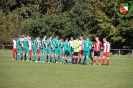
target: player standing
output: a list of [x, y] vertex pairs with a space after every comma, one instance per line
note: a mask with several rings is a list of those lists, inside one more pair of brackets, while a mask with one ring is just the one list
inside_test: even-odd
[[100, 52], [102, 45], [103, 44], [99, 41], [99, 37], [97, 37], [95, 38], [96, 42], [94, 42], [94, 61], [93, 65], [96, 65], [96, 61], [98, 57], [99, 66], [100, 65], [101, 65]]
[[79, 53], [78, 64], [80, 64], [82, 58], [83, 52], [83, 45], [84, 41], [82, 36], [80, 36], [80, 41], [79, 39], [80, 44], [79, 49]]
[[48, 63], [50, 63], [50, 58], [52, 50], [51, 51], [52, 43], [52, 36], [50, 36], [48, 40], [47, 38], [46, 44], [47, 42], [47, 48], [46, 49], [48, 57]]
[[74, 39], [74, 43], [73, 41], [72, 45], [74, 52], [73, 54], [74, 64], [77, 64], [79, 52], [79, 50], [80, 43], [77, 37], [75, 41]]
[[103, 48], [104, 48], [102, 61], [102, 65], [104, 65], [104, 60], [106, 57], [107, 61], [107, 65], [109, 65], [109, 60], [110, 48], [110, 43], [105, 39], [107, 38], [103, 38], [103, 43], [104, 41]]
[[41, 51], [40, 52], [41, 44], [40, 37], [38, 37], [37, 40], [37, 50], [38, 58], [37, 62], [40, 61], [40, 57]]
[[13, 42], [13, 52], [12, 50], [13, 54], [13, 59], [11, 60], [15, 60], [16, 59], [17, 49], [16, 50], [17, 46], [17, 39], [18, 38], [14, 37]]
[[23, 57], [23, 61], [25, 61], [25, 58], [27, 62], [28, 61], [28, 57], [29, 49], [29, 39], [28, 41], [29, 36], [28, 35], [26, 39], [26, 36], [23, 41], [24, 48], [24, 52], [23, 55], [24, 53]]
[[33, 54], [32, 51], [32, 40], [30, 36], [29, 37], [29, 57], [31, 61], [32, 59]]
[[[90, 56], [90, 52], [92, 45], [92, 43], [89, 39], [89, 37], [86, 37], [86, 40], [84, 40], [84, 47], [83, 56], [81, 62], [83, 64], [88, 64], [88, 57]], [[84, 59], [86, 55], [86, 62], [84, 62]]]
[[17, 60], [20, 60], [21, 56], [20, 55], [22, 52], [22, 40], [21, 42], [22, 36], [19, 36], [21, 37], [17, 39]]
[[67, 37], [64, 43], [64, 53], [65, 59], [67, 62], [68, 63], [72, 63], [72, 61], [71, 50], [70, 45], [68, 41], [68, 39]]
[[33, 51], [33, 61], [36, 61], [37, 57], [37, 41], [38, 37], [35, 38], [37, 39], [33, 40], [33, 49], [32, 47]]
[[47, 36], [45, 34], [44, 37], [41, 42], [41, 55], [40, 59], [43, 63], [46, 59], [46, 40]]

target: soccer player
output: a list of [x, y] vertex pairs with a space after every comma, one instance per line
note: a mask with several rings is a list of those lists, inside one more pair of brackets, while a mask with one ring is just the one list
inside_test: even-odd
[[15, 60], [16, 59], [17, 49], [16, 50], [17, 46], [17, 39], [18, 38], [14, 37], [13, 42], [13, 52], [12, 50], [13, 54], [13, 59], [11, 60]]
[[31, 61], [32, 59], [33, 54], [32, 51], [32, 40], [30, 36], [29, 37], [29, 56]]
[[99, 66], [100, 65], [101, 65], [100, 52], [102, 45], [103, 44], [99, 41], [99, 37], [97, 37], [95, 38], [96, 42], [94, 42], [94, 61], [93, 65], [96, 65], [96, 61], [98, 57]]
[[33, 61], [36, 61], [37, 59], [37, 45], [38, 35], [34, 41], [33, 39], [33, 49], [32, 47], [33, 51]]
[[67, 37], [64, 43], [64, 53], [65, 59], [67, 62], [68, 63], [72, 63], [72, 61], [71, 50], [70, 45], [68, 41], [68, 39]]
[[28, 35], [26, 39], [26, 36], [23, 41], [24, 48], [24, 52], [23, 55], [24, 53], [23, 57], [23, 61], [25, 61], [25, 58], [27, 62], [28, 61], [28, 57], [29, 49], [29, 41], [28, 40], [29, 36]]
[[73, 41], [72, 45], [74, 52], [73, 54], [74, 64], [77, 64], [78, 59], [77, 61], [79, 53], [79, 51], [80, 42], [79, 42], [77, 37], [75, 41], [74, 39], [74, 43]]
[[[83, 64], [88, 64], [88, 57], [90, 56], [90, 52], [92, 45], [92, 43], [89, 39], [89, 37], [86, 37], [86, 40], [84, 40], [84, 47], [83, 56], [81, 62]], [[86, 55], [86, 62], [84, 62], [84, 59]]]
[[48, 63], [50, 63], [50, 58], [52, 50], [51, 51], [52, 43], [52, 36], [50, 36], [46, 41], [47, 46], [46, 50], [48, 57]]
[[103, 43], [104, 41], [103, 48], [104, 48], [102, 61], [102, 65], [104, 65], [104, 60], [106, 57], [107, 61], [107, 65], [109, 65], [109, 60], [110, 48], [110, 43], [105, 39], [107, 38], [103, 38]]
[[17, 59], [15, 60], [20, 60], [21, 56], [20, 55], [22, 52], [22, 40], [21, 42], [22, 36], [19, 36], [21, 37], [17, 39]]
[[71, 54], [73, 54], [73, 51], [72, 44], [74, 41], [73, 37], [70, 37], [69, 44], [70, 44]]
[[40, 52], [41, 45], [41, 41], [39, 36], [37, 39], [37, 50], [38, 58], [37, 62], [40, 61], [40, 57], [41, 51]]
[[46, 59], [46, 55], [47, 57], [46, 52], [46, 40], [47, 36], [45, 34], [44, 37], [41, 42], [41, 55], [40, 59], [43, 63]]
[[24, 55], [24, 46], [23, 41], [25, 37], [25, 35], [23, 34], [21, 34], [21, 40], [20, 40], [22, 45], [22, 49], [21, 56], [21, 61], [23, 59]]
[[[59, 57], [58, 62], [59, 63], [63, 63], [62, 51], [63, 43], [62, 45], [62, 40], [61, 37], [58, 41], [57, 49], [57, 53], [58, 57]], [[60, 61], [61, 61], [62, 62], [60, 62]]]
[[84, 41], [82, 36], [80, 36], [80, 41], [79, 39], [80, 44], [79, 49], [79, 53], [78, 64], [80, 64], [82, 58], [83, 52], [83, 45]]
[[58, 62], [58, 45], [59, 41], [58, 38], [59, 38], [56, 34], [56, 36], [53, 40], [52, 42], [53, 44], [54, 58], [55, 59], [51, 61], [56, 61], [57, 64]]

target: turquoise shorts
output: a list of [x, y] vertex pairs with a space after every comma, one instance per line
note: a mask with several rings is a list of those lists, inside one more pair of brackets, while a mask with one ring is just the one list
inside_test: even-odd
[[83, 51], [83, 55], [86, 56], [90, 56], [90, 50], [88, 51]]
[[28, 46], [24, 46], [24, 53], [29, 53], [29, 47]]
[[51, 48], [47, 48], [46, 52], [47, 54], [51, 54], [52, 52], [51, 53]]

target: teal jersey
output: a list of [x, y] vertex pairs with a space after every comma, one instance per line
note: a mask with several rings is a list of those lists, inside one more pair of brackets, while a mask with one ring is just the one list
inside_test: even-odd
[[37, 42], [38, 44], [37, 39], [36, 39], [34, 40], [33, 41], [33, 48], [37, 48]]
[[58, 47], [58, 39], [56, 38], [55, 37], [52, 41], [53, 47]]
[[27, 46], [25, 47], [29, 46], [29, 42], [28, 39], [24, 39], [23, 41], [24, 47]]
[[58, 45], [57, 46], [58, 48], [62, 48], [63, 44], [62, 46], [62, 41], [60, 40], [58, 40]]
[[51, 48], [52, 46], [52, 41], [49, 39], [46, 40], [47, 48]]
[[22, 42], [20, 38], [17, 40], [17, 46], [20, 50], [21, 46], [22, 48], [21, 44]]
[[89, 40], [84, 40], [84, 51], [88, 51], [91, 50], [92, 42]]
[[41, 41], [41, 48], [46, 48], [47, 43], [46, 45], [46, 39], [43, 38]]
[[66, 47], [68, 49], [70, 46], [68, 41], [67, 43], [66, 40], [63, 45], [65, 49]]

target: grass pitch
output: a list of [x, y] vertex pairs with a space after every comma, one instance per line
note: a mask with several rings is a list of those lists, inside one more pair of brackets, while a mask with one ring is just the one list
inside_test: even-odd
[[61, 64], [45, 63], [25, 62], [17, 62], [12, 60], [11, 54], [9, 54], [3, 53], [5, 54], [0, 53], [0, 88], [133, 88], [133, 58], [129, 57], [131, 58], [121, 57], [123, 58], [117, 57], [110, 57], [111, 62], [109, 66], [103, 65], [105, 66], [94, 65], [96, 66], [90, 65], [81, 65]]

